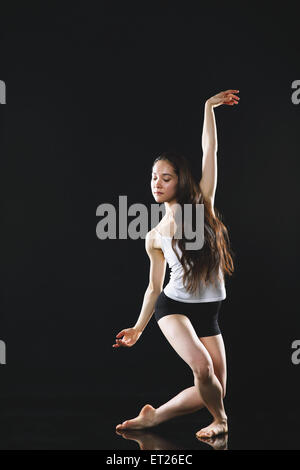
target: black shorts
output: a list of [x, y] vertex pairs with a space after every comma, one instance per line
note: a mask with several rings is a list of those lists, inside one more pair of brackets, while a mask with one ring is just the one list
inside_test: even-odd
[[222, 301], [204, 302], [190, 303], [177, 301], [170, 298], [162, 291], [157, 299], [155, 306], [155, 311], [154, 313], [156, 321], [167, 315], [174, 314], [184, 314], [189, 318], [196, 332], [198, 337], [214, 336], [221, 333], [218, 322], [218, 316]]

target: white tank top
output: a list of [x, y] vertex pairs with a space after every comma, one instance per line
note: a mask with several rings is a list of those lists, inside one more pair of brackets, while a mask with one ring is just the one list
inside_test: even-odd
[[[161, 247], [168, 265], [171, 270], [169, 282], [163, 289], [165, 295], [174, 300], [181, 302], [191, 303], [195, 302], [210, 302], [222, 300], [226, 299], [226, 292], [223, 274], [219, 270], [221, 281], [217, 279], [216, 286], [210, 283], [205, 286], [204, 284], [200, 284], [197, 292], [193, 294], [187, 291], [183, 284], [183, 276], [184, 272], [183, 267], [176, 255], [172, 247], [172, 237], [165, 236], [161, 235], [159, 231], [155, 229], [158, 233], [161, 239]], [[177, 245], [178, 252], [181, 257], [182, 252]]]

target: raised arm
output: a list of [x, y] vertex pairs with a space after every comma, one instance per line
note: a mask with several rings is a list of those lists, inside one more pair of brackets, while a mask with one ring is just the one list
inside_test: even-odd
[[217, 182], [217, 152], [218, 146], [217, 135], [216, 120], [215, 122], [214, 108], [223, 104], [229, 105], [231, 106], [238, 103], [239, 97], [234, 94], [239, 92], [239, 90], [226, 90], [228, 91], [221, 92], [208, 99], [205, 103], [203, 128], [202, 135], [202, 148], [203, 152], [202, 163], [202, 176], [199, 183], [201, 192], [206, 200], [210, 201], [213, 208]]

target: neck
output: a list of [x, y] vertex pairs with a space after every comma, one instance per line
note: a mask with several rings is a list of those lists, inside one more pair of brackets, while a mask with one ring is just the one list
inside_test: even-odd
[[175, 200], [172, 201], [163, 203], [165, 204], [165, 206], [166, 216], [168, 217], [175, 218], [176, 211], [177, 205], [177, 201]]

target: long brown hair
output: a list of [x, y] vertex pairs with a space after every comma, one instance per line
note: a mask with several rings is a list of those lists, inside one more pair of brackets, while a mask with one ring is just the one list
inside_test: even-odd
[[[194, 221], [194, 210], [197, 204], [204, 204], [204, 243], [201, 249], [197, 250], [188, 250], [184, 247], [186, 241], [192, 240], [185, 238], [185, 226], [182, 222], [182, 237], [178, 239], [172, 238], [172, 247], [184, 270], [183, 283], [188, 292], [195, 293], [201, 283], [205, 284], [210, 283], [215, 284], [217, 278], [221, 281], [219, 270], [222, 275], [232, 275], [234, 271], [233, 257], [236, 256], [231, 249], [229, 237], [227, 229], [222, 221], [222, 216], [218, 210], [214, 207], [215, 214], [212, 212], [210, 203], [204, 197], [192, 173], [189, 161], [185, 156], [172, 151], [168, 151], [160, 154], [154, 161], [152, 167], [153, 168], [156, 162], [162, 160], [166, 161], [172, 165], [178, 177], [178, 182], [176, 198], [177, 204], [181, 206], [181, 214], [183, 214], [184, 208], [184, 204], [192, 204]], [[177, 251], [176, 247], [177, 243], [182, 253], [181, 258]]]

